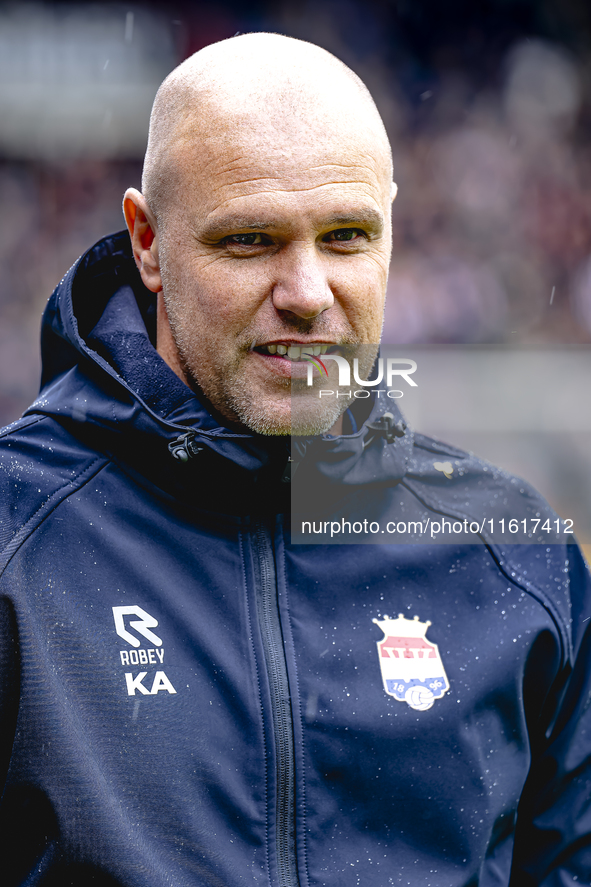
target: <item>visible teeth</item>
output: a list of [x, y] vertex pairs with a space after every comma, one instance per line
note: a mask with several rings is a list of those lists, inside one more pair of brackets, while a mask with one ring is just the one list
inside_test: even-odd
[[298, 346], [292, 345], [288, 346], [283, 344], [271, 344], [261, 347], [270, 354], [284, 356], [293, 361], [297, 361], [325, 353], [331, 346], [327, 344], [323, 345], [308, 345]]

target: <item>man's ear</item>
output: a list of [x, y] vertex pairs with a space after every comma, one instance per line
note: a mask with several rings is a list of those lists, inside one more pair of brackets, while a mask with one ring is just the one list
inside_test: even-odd
[[145, 286], [154, 293], [162, 290], [162, 282], [159, 265], [158, 244], [158, 227], [156, 219], [143, 195], [134, 188], [129, 188], [125, 193], [123, 203], [123, 210], [130, 235], [135, 261]]

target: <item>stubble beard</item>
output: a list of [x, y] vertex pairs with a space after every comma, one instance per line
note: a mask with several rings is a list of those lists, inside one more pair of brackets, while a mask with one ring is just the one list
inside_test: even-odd
[[[190, 324], [185, 323], [178, 309], [185, 302], [182, 287], [170, 269], [165, 256], [161, 254], [160, 259], [164, 300], [172, 334], [186, 379], [193, 389], [203, 394], [215, 409], [224, 417], [263, 436], [317, 436], [329, 431], [353, 401], [354, 397], [340, 397], [332, 401], [322, 400], [319, 395], [320, 388], [331, 384], [316, 378], [313, 387], [308, 387], [305, 380], [276, 379], [275, 384], [284, 389], [276, 394], [252, 391], [243, 374], [243, 360], [250, 346], [237, 347], [235, 360], [230, 364], [217, 362], [209, 355], [209, 365], [201, 364], [195, 359], [199, 342]], [[294, 322], [293, 333], [297, 327], [310, 326], [310, 321]], [[349, 333], [346, 337], [347, 344], [354, 344], [354, 337]], [[245, 330], [245, 339], [252, 339]]]

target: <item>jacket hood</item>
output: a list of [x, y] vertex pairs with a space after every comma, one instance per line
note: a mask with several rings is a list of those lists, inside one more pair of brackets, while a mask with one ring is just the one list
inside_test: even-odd
[[[72, 266], [54, 291], [44, 313], [42, 325], [42, 375], [40, 395], [27, 412], [50, 416], [74, 434], [175, 496], [189, 495], [197, 464], [200, 483], [213, 477], [234, 492], [243, 490], [252, 503], [253, 486], [267, 489], [289, 478], [290, 439], [237, 432], [227, 428], [216, 419], [207, 401], [185, 386], [155, 350], [156, 318], [156, 296], [144, 286], [134, 263], [129, 237], [125, 230], [99, 241]], [[357, 485], [377, 480], [394, 482], [404, 476], [412, 447], [411, 432], [397, 437], [390, 429], [402, 418], [393, 403], [374, 402], [370, 417], [355, 433], [336, 438], [328, 435], [310, 440], [294, 440], [294, 459], [297, 463], [305, 451], [313, 452], [317, 469], [329, 484]], [[368, 412], [362, 401], [358, 406]]]

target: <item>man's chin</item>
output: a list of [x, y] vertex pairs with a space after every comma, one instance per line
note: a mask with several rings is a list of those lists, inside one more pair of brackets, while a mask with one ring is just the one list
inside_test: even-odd
[[257, 434], [268, 436], [318, 436], [330, 431], [348, 406], [348, 403], [321, 403], [318, 399], [293, 397], [288, 405], [275, 406], [267, 405], [263, 406], [254, 404], [240, 410], [239, 417], [242, 424]]

